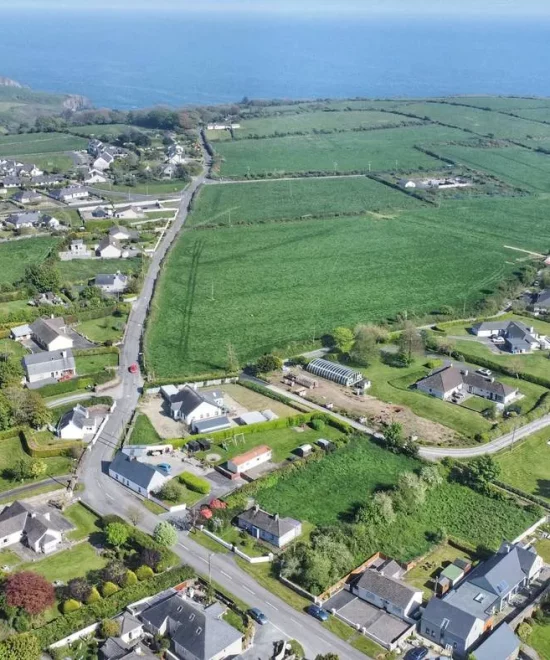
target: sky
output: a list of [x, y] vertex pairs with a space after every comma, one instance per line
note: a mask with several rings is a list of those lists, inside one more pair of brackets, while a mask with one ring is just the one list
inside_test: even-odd
[[299, 15], [341, 15], [345, 14], [367, 16], [438, 16], [469, 17], [484, 16], [525, 18], [550, 17], [550, 3], [546, 0], [461, 0], [457, 2], [453, 0], [16, 0], [0, 0], [0, 8], [15, 11], [34, 9], [57, 10], [75, 10], [88, 11], [92, 10], [167, 11], [210, 13], [234, 12]]

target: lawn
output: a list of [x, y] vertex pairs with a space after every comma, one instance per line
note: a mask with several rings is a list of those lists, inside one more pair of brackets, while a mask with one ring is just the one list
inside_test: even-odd
[[528, 644], [538, 652], [540, 658], [550, 658], [550, 624], [546, 623], [542, 624], [534, 623], [533, 627], [533, 631], [528, 640]]
[[[286, 417], [296, 415], [298, 411], [294, 408], [238, 384], [224, 384], [222, 388], [223, 393], [226, 394], [238, 403], [249, 410], [257, 410], [261, 411], [267, 409], [271, 410], [280, 417]], [[208, 391], [212, 388], [204, 388], [204, 391]]]
[[550, 501], [550, 444], [550, 429], [543, 429], [497, 454], [497, 460], [501, 470], [500, 480], [522, 490]]
[[215, 142], [215, 151], [223, 160], [220, 171], [221, 176], [241, 178], [249, 173], [262, 175], [306, 172], [310, 171], [339, 172], [368, 171], [370, 162], [371, 171], [403, 171], [422, 168], [440, 168], [442, 162], [415, 149], [416, 144], [427, 147], [442, 141], [464, 140], [468, 135], [459, 130], [431, 125], [397, 128], [375, 131], [337, 133], [325, 135], [295, 136], [257, 140], [240, 140], [233, 142]]
[[147, 183], [142, 182], [132, 186], [117, 185], [108, 183], [95, 185], [96, 188], [105, 190], [138, 194], [147, 194], [151, 195], [160, 194], [180, 193], [189, 185], [189, 181], [178, 180], [177, 179], [166, 181], [151, 181]]
[[427, 601], [434, 595], [434, 582], [441, 570], [458, 558], [467, 559], [473, 562], [478, 558], [474, 555], [457, 549], [445, 543], [445, 544], [438, 546], [427, 556], [422, 559], [416, 566], [406, 573], [404, 580], [412, 586], [422, 590], [424, 594], [424, 600]]
[[67, 130], [72, 133], [90, 136], [91, 137], [100, 135], [103, 136], [116, 137], [122, 133], [135, 132], [150, 133], [149, 129], [146, 129], [128, 124], [88, 124], [90, 125], [75, 126], [69, 127]]
[[545, 563], [550, 564], [550, 540], [546, 539], [542, 539], [535, 542], [535, 548], [537, 552], [543, 559]]
[[207, 186], [203, 187], [186, 226], [251, 224], [293, 218], [301, 218], [359, 213], [368, 211], [379, 212], [385, 211], [397, 215], [405, 209], [422, 208], [422, 202], [405, 193], [363, 176], [355, 177], [287, 180], [283, 181], [261, 181]]
[[89, 355], [80, 355], [75, 358], [77, 373], [80, 375], [94, 374], [104, 370], [109, 367], [114, 367], [118, 366], [119, 357], [118, 354], [112, 353], [105, 353], [107, 354]]
[[66, 508], [63, 514], [77, 528], [68, 534], [68, 539], [75, 541], [83, 539], [88, 537], [92, 534], [101, 531], [99, 524], [100, 519], [89, 509], [78, 502]]
[[[356, 508], [369, 500], [376, 489], [392, 487], [401, 473], [418, 469], [420, 462], [387, 452], [366, 439], [351, 441], [346, 447], [330, 454], [281, 479], [266, 479], [255, 495], [257, 502], [268, 511], [276, 511], [281, 515], [309, 521], [317, 526], [324, 526], [352, 520]], [[475, 545], [496, 549], [504, 538], [513, 538], [536, 521], [536, 515], [512, 502], [501, 502], [483, 495], [459, 484], [445, 481], [442, 485], [428, 492], [425, 504], [414, 513], [399, 516], [394, 524], [388, 526], [358, 552], [357, 561], [377, 550], [400, 561], [407, 561], [425, 554], [432, 546], [426, 535], [444, 527], [448, 535]]]
[[44, 154], [52, 152], [57, 152], [86, 149], [87, 144], [87, 140], [79, 137], [66, 134], [56, 133], [30, 133], [17, 135], [0, 136], [0, 156], [18, 156], [23, 157], [29, 154]]
[[26, 267], [30, 265], [41, 263], [53, 252], [54, 252], [59, 244], [59, 239], [47, 237], [35, 237], [22, 240], [0, 243], [0, 284], [14, 283], [18, 281], [23, 277]]
[[17, 357], [23, 357], [27, 352], [24, 346], [20, 343], [10, 339], [0, 339], [0, 354], [8, 354], [13, 355]]
[[106, 274], [111, 274], [119, 271], [125, 274], [139, 272], [141, 267], [141, 257], [133, 257], [126, 259], [80, 259], [69, 261], [62, 261], [58, 265], [63, 281], [67, 281], [73, 283], [85, 283], [99, 273]]
[[93, 546], [86, 542], [74, 546], [70, 549], [55, 554], [45, 559], [20, 565], [19, 570], [30, 570], [40, 574], [50, 581], [60, 580], [66, 583], [72, 578], [85, 576], [88, 572], [103, 568], [107, 563], [106, 559], [98, 555]]
[[[22, 483], [13, 481], [9, 473], [10, 469], [21, 459], [30, 460], [29, 456], [23, 449], [20, 438], [18, 436], [10, 438], [4, 439], [0, 441], [1, 450], [0, 455], [0, 491], [8, 490], [22, 485]], [[60, 475], [64, 475], [71, 472], [73, 460], [67, 457], [52, 457], [43, 459], [47, 466], [46, 472], [43, 478]], [[32, 483], [32, 480], [25, 480], [23, 484]]]
[[228, 525], [222, 532], [218, 534], [223, 540], [234, 545], [240, 550], [249, 556], [256, 557], [264, 556], [273, 550], [269, 548], [267, 544], [265, 545], [257, 541], [249, 534], [232, 525]]
[[198, 458], [203, 458], [209, 454], [215, 453], [222, 457], [217, 462], [222, 463], [255, 447], [265, 444], [273, 449], [273, 462], [282, 462], [290, 455], [292, 451], [301, 445], [306, 443], [313, 444], [316, 440], [323, 438], [331, 440], [341, 436], [341, 432], [327, 424], [321, 432], [308, 428], [299, 432], [290, 427], [261, 431], [255, 433], [239, 434], [239, 428], [234, 429], [238, 440], [231, 439], [222, 441], [220, 445], [213, 446], [209, 451], [195, 453]]
[[50, 153], [35, 153], [27, 155], [22, 159], [26, 162], [31, 162], [41, 169], [46, 172], [68, 172], [75, 169], [74, 161], [70, 156], [62, 152], [52, 152]]
[[115, 316], [111, 315], [79, 323], [76, 329], [83, 335], [93, 342], [102, 343], [106, 341], [117, 341], [121, 339], [123, 335], [125, 325], [128, 318], [126, 314], [119, 316]]
[[129, 444], [134, 445], [142, 445], [157, 444], [163, 442], [163, 440], [158, 434], [148, 417], [144, 414], [138, 413], [129, 441]]

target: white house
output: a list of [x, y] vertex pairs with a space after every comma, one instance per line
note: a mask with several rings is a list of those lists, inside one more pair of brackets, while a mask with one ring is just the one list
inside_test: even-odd
[[16, 500], [5, 508], [0, 515], [0, 548], [5, 548], [20, 542], [25, 544], [35, 552], [47, 554], [57, 549], [63, 538], [63, 532], [72, 529], [71, 525], [60, 517], [53, 520], [52, 514], [48, 511], [39, 511], [32, 508], [27, 504]]
[[145, 497], [149, 497], [150, 494], [159, 490], [170, 477], [155, 466], [132, 458], [120, 451], [109, 465], [109, 475], [118, 482]]
[[109, 235], [102, 239], [98, 246], [97, 245], [96, 254], [102, 258], [121, 258], [123, 253], [122, 248], [117, 240], [116, 240]]
[[101, 172], [108, 170], [114, 160], [114, 158], [109, 152], [104, 150], [105, 151], [101, 151], [92, 163], [92, 168]]
[[115, 208], [114, 216], [118, 219], [135, 219], [142, 218], [144, 214], [143, 213], [140, 207], [136, 207], [131, 205]]
[[102, 415], [91, 414], [89, 410], [81, 405], [77, 404], [74, 408], [63, 415], [60, 420], [57, 429], [57, 433], [60, 438], [68, 440], [84, 440], [86, 436], [94, 436], [106, 416]]
[[260, 445], [243, 454], [235, 457], [227, 461], [227, 469], [234, 474], [239, 474], [245, 472], [271, 460], [272, 456], [272, 449], [266, 445]]
[[32, 330], [30, 326], [25, 324], [25, 325], [16, 326], [11, 328], [10, 333], [10, 338], [16, 341], [20, 341], [21, 342], [30, 340], [32, 337]]
[[57, 230], [60, 226], [60, 221], [56, 218], [48, 214], [41, 214], [41, 224], [52, 230]]
[[11, 214], [5, 219], [5, 224], [10, 226], [15, 229], [28, 228], [36, 226], [40, 223], [40, 214], [37, 212], [24, 212]]
[[109, 229], [109, 236], [117, 241], [126, 241], [137, 236], [136, 232], [128, 229], [120, 225], [115, 225]]
[[102, 174], [100, 170], [91, 168], [84, 178], [84, 182], [87, 184], [103, 183], [107, 182], [107, 178]]
[[121, 274], [120, 271], [114, 274], [97, 274], [94, 280], [94, 285], [101, 289], [105, 293], [121, 293], [126, 290], [128, 283], [128, 276]]
[[71, 186], [68, 187], [50, 190], [50, 194], [53, 198], [66, 203], [78, 200], [87, 198], [89, 195], [88, 191], [84, 188], [79, 186]]
[[28, 384], [35, 384], [45, 381], [65, 380], [76, 376], [76, 366], [74, 357], [70, 349], [65, 349], [67, 350], [42, 352], [30, 355], [24, 356], [22, 360]]
[[171, 414], [175, 420], [182, 421], [190, 427], [197, 421], [218, 417], [222, 415], [224, 402], [222, 392], [200, 392], [189, 386], [184, 386], [177, 394], [173, 394], [169, 399]]
[[237, 523], [238, 527], [245, 530], [254, 538], [258, 538], [278, 547], [283, 547], [301, 535], [302, 530], [302, 526], [300, 522], [288, 517], [282, 518], [277, 514], [272, 515], [255, 505], [237, 516]]
[[54, 318], [38, 319], [30, 325], [33, 340], [46, 351], [53, 351], [73, 348], [73, 339], [67, 334], [67, 328], [63, 317]]

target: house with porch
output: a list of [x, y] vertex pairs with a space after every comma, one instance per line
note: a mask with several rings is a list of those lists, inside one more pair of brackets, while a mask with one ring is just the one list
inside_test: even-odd
[[255, 538], [260, 539], [280, 548], [283, 547], [301, 535], [302, 531], [302, 525], [300, 521], [287, 517], [282, 518], [277, 514], [270, 514], [257, 506], [253, 506], [236, 517], [236, 522], [238, 527], [246, 531]]

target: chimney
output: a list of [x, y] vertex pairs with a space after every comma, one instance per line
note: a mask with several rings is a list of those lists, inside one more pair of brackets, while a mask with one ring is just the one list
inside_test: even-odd
[[468, 376], [469, 371], [467, 370], [469, 369], [465, 369], [463, 372], [464, 377], [465, 376]]
[[51, 512], [47, 512], [43, 514], [43, 518], [49, 521], [50, 521], [51, 518], [50, 513]]
[[274, 516], [274, 520], [277, 521], [279, 521], [279, 515], [277, 512]]
[[260, 509], [259, 504], [254, 504], [254, 507], [253, 508], [255, 513], [258, 513]]
[[490, 380], [491, 383], [495, 382], [495, 378], [493, 377], [491, 377]]

